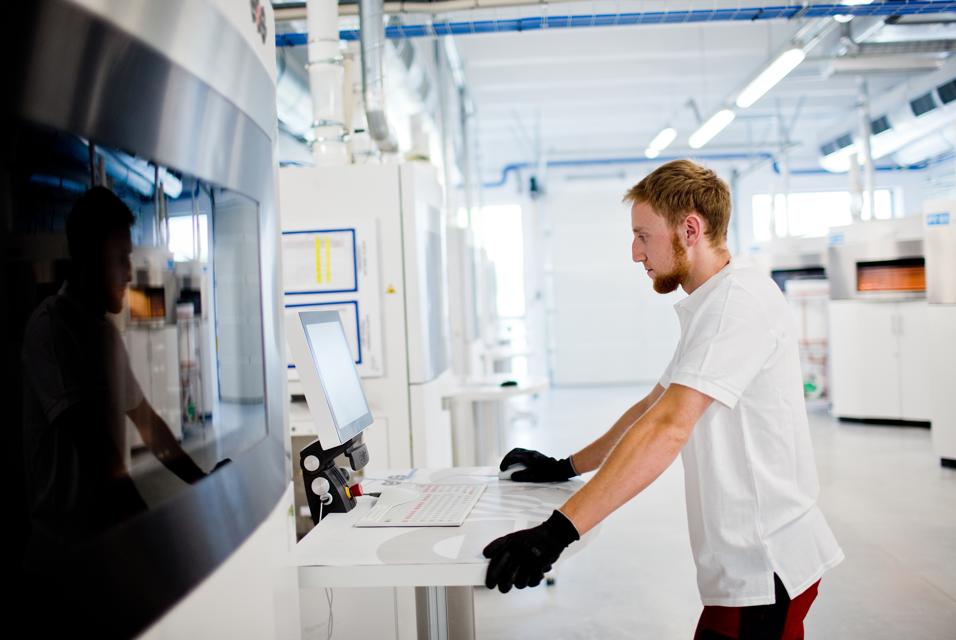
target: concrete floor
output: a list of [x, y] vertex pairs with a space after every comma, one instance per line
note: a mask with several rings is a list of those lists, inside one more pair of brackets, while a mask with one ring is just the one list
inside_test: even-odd
[[[943, 469], [932, 451], [929, 429], [839, 423], [823, 413], [811, 413], [811, 426], [821, 483], [821, 506], [848, 558], [823, 578], [819, 596], [807, 619], [808, 638], [956, 640], [956, 470]], [[557, 564], [557, 585], [502, 593], [476, 588], [477, 636], [483, 640], [525, 638], [613, 640], [619, 638], [690, 639], [701, 609], [686, 526], [682, 468], [677, 461], [650, 488], [606, 520], [594, 542], [575, 556]], [[576, 450], [601, 433], [647, 388], [556, 389], [537, 399], [538, 424], [515, 423], [509, 445], [533, 447], [560, 458]]]

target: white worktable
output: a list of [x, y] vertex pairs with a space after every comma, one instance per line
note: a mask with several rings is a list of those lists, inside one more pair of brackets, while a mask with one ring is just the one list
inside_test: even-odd
[[[461, 527], [356, 528], [352, 525], [374, 505], [375, 498], [364, 496], [358, 498], [358, 506], [349, 513], [327, 515], [294, 549], [294, 562], [298, 569], [300, 587], [422, 587], [418, 600], [420, 633], [430, 638], [462, 638], [474, 633], [471, 587], [483, 585], [488, 561], [481, 554], [482, 549], [496, 537], [541, 523], [583, 484], [579, 479], [561, 483], [537, 484], [499, 481], [495, 467], [465, 467], [440, 470], [416, 470], [378, 474], [361, 482], [366, 492], [378, 491], [388, 484], [418, 483], [487, 484], [479, 501]], [[469, 606], [464, 620], [449, 620], [445, 602], [452, 597], [466, 597]], [[561, 555], [562, 562], [587, 545], [596, 532], [590, 532]], [[467, 588], [453, 595], [449, 588]], [[423, 617], [431, 620], [430, 626], [422, 626]]]
[[[549, 388], [548, 380], [544, 378], [514, 377], [507, 374], [501, 374], [488, 378], [468, 380], [445, 395], [444, 405], [451, 413], [453, 452], [453, 465], [483, 465], [496, 463], [504, 453], [501, 448], [508, 425], [506, 406], [507, 401], [517, 396], [537, 394]], [[518, 384], [511, 386], [500, 386], [505, 380], [514, 380]]]

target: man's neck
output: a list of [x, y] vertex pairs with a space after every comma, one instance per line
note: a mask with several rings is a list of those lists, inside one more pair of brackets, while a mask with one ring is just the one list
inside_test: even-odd
[[686, 293], [690, 294], [725, 267], [730, 262], [731, 258], [729, 251], [724, 247], [714, 249], [705, 251], [695, 261], [686, 280], [681, 285]]

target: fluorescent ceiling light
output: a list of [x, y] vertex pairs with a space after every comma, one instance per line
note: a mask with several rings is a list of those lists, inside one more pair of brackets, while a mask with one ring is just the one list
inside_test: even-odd
[[794, 69], [805, 59], [807, 53], [801, 48], [790, 48], [779, 56], [751, 82], [747, 85], [737, 98], [736, 103], [739, 108], [747, 108], [751, 106]]
[[871, 4], [873, 0], [841, 0], [841, 4], [848, 6], [855, 6], [866, 5]]
[[735, 113], [729, 109], [724, 109], [716, 113], [699, 127], [689, 138], [689, 144], [692, 148], [697, 149], [701, 148], [717, 135], [721, 131], [735, 119]]
[[648, 147], [644, 152], [646, 158], [650, 159], [654, 159], [660, 155], [660, 151], [652, 147]]
[[675, 139], [677, 135], [677, 131], [672, 127], [666, 127], [657, 134], [650, 143], [648, 147], [649, 149], [653, 149], [659, 152], [671, 144]]

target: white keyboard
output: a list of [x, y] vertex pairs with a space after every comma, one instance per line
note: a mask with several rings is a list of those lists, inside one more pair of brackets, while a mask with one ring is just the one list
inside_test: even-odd
[[409, 483], [394, 487], [386, 487], [375, 504], [354, 526], [359, 527], [435, 527], [460, 526], [477, 503], [485, 488], [485, 484], [415, 484]]

